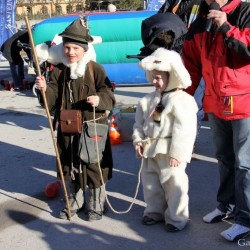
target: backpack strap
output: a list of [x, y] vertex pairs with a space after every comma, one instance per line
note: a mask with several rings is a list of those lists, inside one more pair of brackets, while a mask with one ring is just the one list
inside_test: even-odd
[[88, 64], [90, 74], [92, 82], [95, 84], [94, 73], [93, 66], [93, 62], [91, 61], [89, 61]]
[[[88, 64], [90, 75], [92, 81], [95, 85], [94, 73], [93, 66], [93, 61], [89, 61]], [[108, 119], [109, 115], [110, 115], [110, 111], [106, 110], [104, 114], [103, 113], [102, 118], [107, 119]]]

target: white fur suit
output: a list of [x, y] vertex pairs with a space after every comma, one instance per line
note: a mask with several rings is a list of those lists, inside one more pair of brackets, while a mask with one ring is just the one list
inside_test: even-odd
[[[142, 182], [145, 201], [147, 205], [143, 215], [158, 221], [165, 220], [165, 224], [170, 223], [180, 230], [184, 228], [188, 221], [189, 217], [188, 200], [188, 178], [185, 171], [186, 165], [190, 162], [194, 143], [196, 135], [197, 111], [198, 109], [194, 98], [182, 90], [191, 85], [190, 77], [182, 62], [179, 53], [160, 48], [149, 56], [143, 59], [138, 65], [146, 71], [148, 81], [152, 82], [151, 70], [156, 70], [169, 72], [169, 83], [162, 98], [163, 110], [160, 123], [154, 122], [152, 116], [152, 112], [160, 101], [161, 95], [157, 90], [148, 94], [139, 101], [136, 111], [135, 121], [133, 135], [133, 142], [134, 146], [139, 142], [143, 142], [143, 153]], [[176, 159], [181, 163], [178, 167], [169, 167], [169, 156]]]

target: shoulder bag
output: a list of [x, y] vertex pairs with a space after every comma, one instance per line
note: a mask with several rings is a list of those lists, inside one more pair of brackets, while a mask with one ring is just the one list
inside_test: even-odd
[[[97, 118], [94, 122], [92, 121], [87, 121], [83, 123], [81, 137], [80, 135], [79, 148], [79, 156], [82, 161], [87, 164], [91, 164], [99, 162], [98, 161], [98, 155], [99, 157], [99, 161], [101, 161], [103, 156], [103, 151], [104, 153], [107, 138], [108, 130], [108, 125], [106, 124], [96, 123]], [[91, 77], [93, 83], [95, 83], [94, 78], [92, 61], [88, 63]], [[101, 117], [97, 119], [104, 118], [102, 117]], [[98, 153], [97, 151], [98, 148]]]

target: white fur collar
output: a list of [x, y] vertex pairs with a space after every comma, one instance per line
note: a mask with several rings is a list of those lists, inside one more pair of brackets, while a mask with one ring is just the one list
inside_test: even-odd
[[51, 47], [49, 48], [47, 44], [43, 43], [36, 46], [36, 50], [38, 59], [40, 64], [46, 61], [54, 65], [61, 63], [70, 68], [71, 75], [69, 76], [73, 79], [84, 76], [86, 68], [87, 63], [91, 60], [96, 62], [96, 54], [93, 46], [90, 42], [88, 45], [89, 49], [88, 50], [80, 61], [74, 63], [70, 63], [67, 58], [64, 54], [63, 49], [63, 45], [62, 43]]

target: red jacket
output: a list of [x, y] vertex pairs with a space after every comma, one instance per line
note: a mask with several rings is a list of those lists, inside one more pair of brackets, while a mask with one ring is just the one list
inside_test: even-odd
[[212, 113], [219, 118], [226, 120], [240, 119], [250, 117], [250, 4], [239, 0], [233, 0], [221, 8], [222, 11], [227, 13], [227, 22], [222, 25], [219, 30], [215, 31], [215, 26], [209, 32], [205, 32], [206, 18], [208, 11], [208, 5], [204, 2], [204, 7], [202, 14], [194, 21], [189, 30], [184, 43], [182, 54], [185, 65], [191, 76], [192, 82], [192, 86], [187, 89], [187, 92], [193, 95], [199, 83], [202, 75], [205, 81], [205, 95], [203, 101], [203, 105], [205, 113]]

